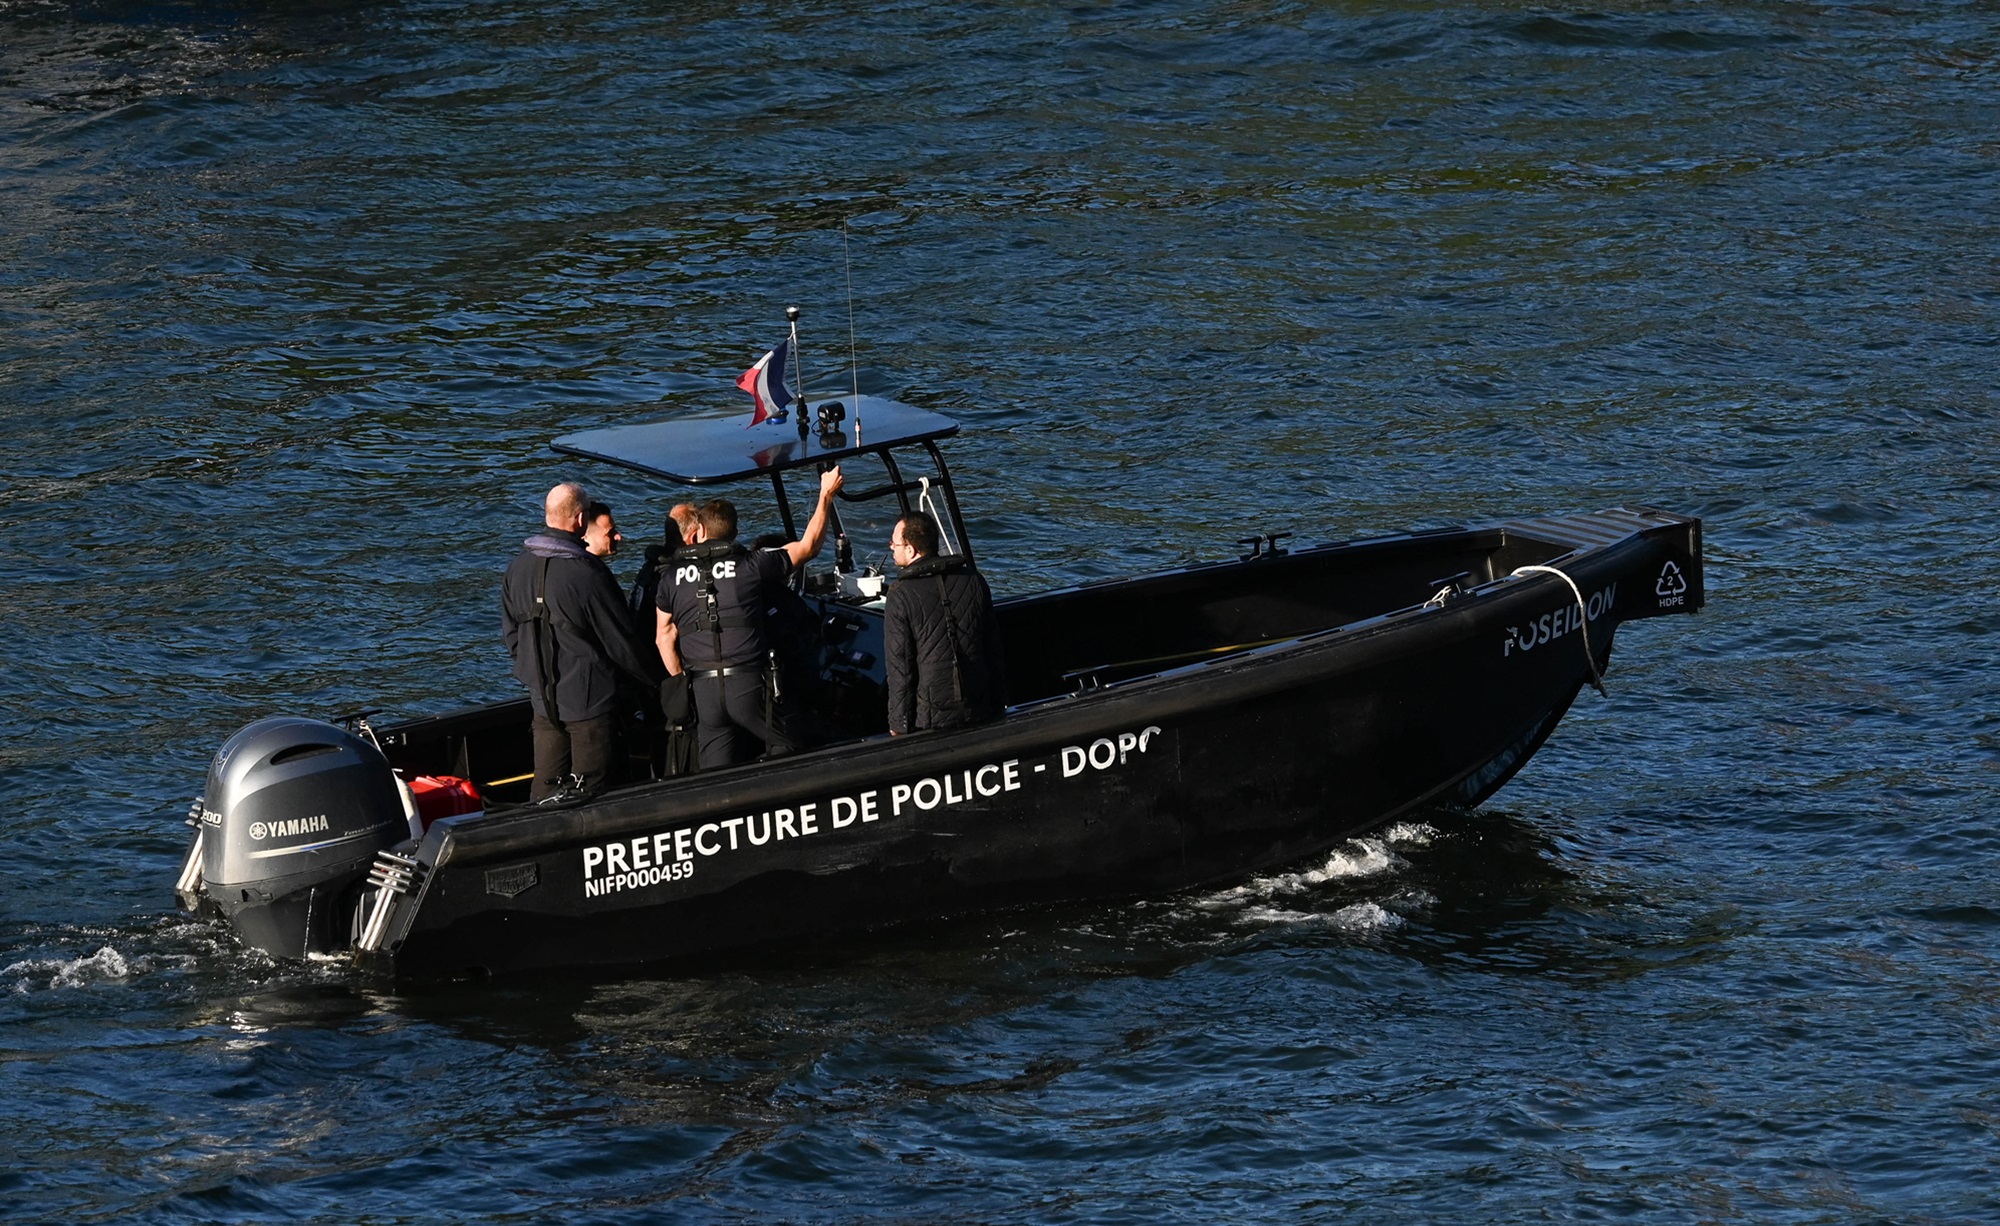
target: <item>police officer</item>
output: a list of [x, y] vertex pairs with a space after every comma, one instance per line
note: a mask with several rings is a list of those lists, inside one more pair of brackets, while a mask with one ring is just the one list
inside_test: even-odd
[[752, 740], [761, 742], [767, 755], [790, 753], [794, 745], [775, 724], [766, 694], [768, 654], [772, 645], [765, 614], [794, 569], [816, 555], [826, 536], [833, 499], [844, 483], [838, 466], [821, 473], [818, 501], [801, 539], [772, 549], [752, 551], [737, 543], [737, 514], [732, 503], [719, 499], [700, 506], [690, 541], [679, 552], [657, 595], [656, 644], [669, 673], [686, 672], [692, 681], [699, 738], [699, 766], [706, 771], [749, 758]]
[[639, 633], [649, 635], [653, 633], [657, 596], [662, 574], [671, 569], [674, 555], [692, 536], [697, 507], [691, 503], [678, 503], [670, 509], [664, 523], [664, 534], [662, 543], [645, 547], [641, 566], [627, 597]]

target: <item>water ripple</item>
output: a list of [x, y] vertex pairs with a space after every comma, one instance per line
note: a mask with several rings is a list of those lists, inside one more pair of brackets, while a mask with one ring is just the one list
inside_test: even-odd
[[[1994, 1218], [1992, 799], [2000, 742], [1989, 684], [1994, 325], [1995, 39], [1973, 6], [1700, 9], [1137, 4], [469, 5], [450, 0], [0, 3], [0, 564], [0, 784], [0, 1008], [9, 1204], [38, 1219], [1300, 1220], [1985, 1221]], [[786, 302], [805, 307], [807, 374], [955, 413], [960, 491], [1003, 592], [1231, 555], [1245, 525], [1313, 540], [1611, 503], [1655, 503], [1706, 517], [1711, 608], [1621, 633], [1607, 699], [1587, 693], [1495, 810], [1427, 815], [1279, 873], [1177, 897], [1009, 915], [758, 958], [704, 974], [397, 992], [334, 960], [279, 966], [170, 909], [188, 798], [221, 737], [256, 714], [380, 705], [411, 713], [517, 693], [492, 630], [495, 575], [566, 463], [546, 440], [582, 425], [738, 405], [732, 378], [775, 338]], [[610, 473], [592, 479], [629, 521], [656, 521], [659, 492]], [[849, 260], [858, 351], [845, 352]]]

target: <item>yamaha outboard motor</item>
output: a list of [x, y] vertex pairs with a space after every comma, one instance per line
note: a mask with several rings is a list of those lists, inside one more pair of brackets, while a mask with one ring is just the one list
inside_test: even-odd
[[192, 854], [181, 883], [183, 898], [197, 895], [231, 921], [245, 942], [282, 958], [347, 949], [353, 942], [359, 898], [376, 853], [409, 837], [410, 829], [400, 791], [388, 762], [374, 745], [333, 724], [299, 717], [271, 717], [250, 724], [228, 739], [211, 764], [204, 797], [196, 805], [199, 877]]

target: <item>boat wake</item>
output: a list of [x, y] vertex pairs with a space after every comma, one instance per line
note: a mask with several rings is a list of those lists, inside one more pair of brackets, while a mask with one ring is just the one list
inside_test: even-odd
[[[1378, 833], [1350, 840], [1333, 850], [1322, 864], [1301, 870], [1256, 877], [1240, 885], [1196, 897], [1189, 902], [1190, 914], [1222, 919], [1236, 928], [1313, 927], [1358, 935], [1397, 930], [1405, 923], [1403, 911], [1426, 906], [1432, 901], [1424, 891], [1408, 885], [1403, 878], [1410, 864], [1400, 851], [1429, 846], [1439, 832], [1425, 823], [1399, 823]], [[1371, 897], [1355, 899], [1356, 887], [1366, 887]]]
[[0, 982], [15, 994], [24, 994], [39, 987], [51, 990], [78, 987], [97, 982], [125, 980], [148, 970], [147, 959], [141, 958], [137, 967], [113, 946], [105, 945], [92, 954], [74, 958], [29, 958], [0, 968]]
[[209, 974], [225, 975], [235, 982], [268, 978], [281, 969], [271, 957], [241, 945], [227, 928], [211, 922], [169, 916], [151, 927], [84, 927], [35, 931], [23, 942], [7, 941], [13, 948], [0, 947], [0, 996], [19, 996]]

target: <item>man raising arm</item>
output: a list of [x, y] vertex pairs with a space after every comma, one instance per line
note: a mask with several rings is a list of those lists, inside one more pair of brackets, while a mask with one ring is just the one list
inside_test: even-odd
[[782, 547], [792, 567], [794, 571], [817, 554], [823, 543], [830, 519], [830, 510], [834, 497], [843, 486], [844, 479], [838, 466], [833, 466], [821, 474], [819, 495], [814, 512], [808, 522], [800, 540], [788, 543]]

